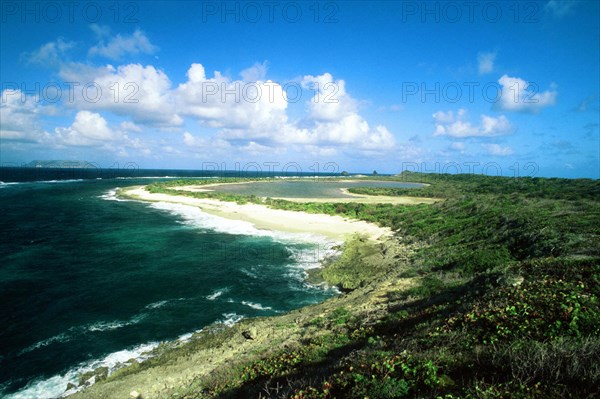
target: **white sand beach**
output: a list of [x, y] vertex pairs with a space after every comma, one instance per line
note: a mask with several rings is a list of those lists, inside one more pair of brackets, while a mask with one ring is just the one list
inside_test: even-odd
[[229, 219], [242, 220], [252, 223], [256, 228], [288, 232], [305, 233], [312, 233], [321, 235], [341, 241], [356, 233], [365, 234], [374, 239], [392, 236], [391, 230], [368, 222], [348, 219], [338, 216], [274, 209], [259, 204], [241, 204], [211, 199], [194, 198], [183, 196], [178, 196], [148, 192], [143, 186], [123, 189], [120, 194], [126, 197], [144, 201], [165, 202], [196, 206], [208, 213]]

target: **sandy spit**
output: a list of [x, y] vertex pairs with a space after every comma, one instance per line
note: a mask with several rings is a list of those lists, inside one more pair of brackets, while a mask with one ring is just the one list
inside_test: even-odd
[[195, 198], [148, 192], [144, 187], [124, 188], [120, 193], [122, 196], [143, 201], [160, 202], [165, 202], [196, 206], [208, 213], [229, 219], [242, 220], [252, 223], [256, 228], [279, 231], [299, 233], [311, 233], [321, 235], [341, 241], [350, 236], [357, 233], [366, 234], [373, 239], [377, 239], [392, 236], [391, 230], [368, 222], [348, 219], [338, 216], [274, 209], [258, 204], [241, 204], [211, 199]]

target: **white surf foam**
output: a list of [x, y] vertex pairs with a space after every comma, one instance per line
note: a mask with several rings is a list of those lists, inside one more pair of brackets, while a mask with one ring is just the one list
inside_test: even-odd
[[247, 301], [242, 301], [241, 303], [244, 305], [257, 310], [272, 310], [272, 307], [264, 306], [259, 303], [255, 303]]
[[20, 182], [6, 182], [0, 181], [0, 188], [7, 188], [11, 186], [16, 185], [23, 184]]
[[[140, 362], [152, 357], [151, 351], [158, 346], [160, 342], [151, 342], [109, 354], [102, 358], [81, 363], [63, 374], [53, 376], [49, 378], [33, 380], [18, 392], [11, 394], [5, 394], [0, 390], [0, 396], [4, 399], [48, 399], [68, 396], [84, 388], [80, 387], [65, 391], [69, 383], [78, 385], [80, 375], [101, 367], [108, 367], [109, 375], [115, 370], [127, 364], [133, 359]], [[23, 350], [23, 354], [57, 342], [68, 342], [74, 335], [89, 332], [95, 333], [114, 330], [138, 323], [149, 315], [145, 313], [141, 313], [125, 321], [116, 320], [107, 322], [103, 321], [81, 326], [72, 327], [66, 332], [39, 342]], [[233, 314], [223, 314], [224, 318], [222, 322], [228, 326], [232, 326], [244, 316]], [[164, 306], [172, 300], [165, 300], [152, 303], [144, 307], [148, 309], [156, 309]], [[177, 338], [175, 341], [186, 342], [198, 331], [184, 334]], [[87, 382], [89, 386], [95, 382], [93, 379]], [[186, 298], [178, 298], [173, 301], [184, 300]]]
[[128, 199], [120, 198], [117, 196], [117, 192], [120, 187], [116, 187], [114, 188], [109, 190], [105, 193], [97, 197], [105, 200], [112, 201], [122, 202], [135, 201]]
[[230, 327], [232, 326], [244, 318], [244, 316], [236, 314], [237, 313], [225, 313], [221, 315], [225, 318], [219, 321], [219, 322], [226, 325], [226, 326]]
[[156, 309], [164, 307], [168, 302], [169, 304], [169, 300], [160, 300], [162, 301], [158, 301], [145, 306], [146, 309]]
[[307, 233], [292, 233], [260, 229], [256, 228], [252, 223], [246, 221], [229, 219], [207, 213], [195, 206], [162, 202], [150, 203], [151, 207], [168, 212], [181, 218], [183, 223], [190, 226], [204, 228], [223, 233], [265, 237], [270, 237], [278, 241], [285, 242], [291, 242], [320, 243], [329, 241], [323, 236]]
[[275, 235], [272, 231], [258, 229], [249, 222], [229, 219], [209, 214], [194, 206], [162, 202], [157, 202], [150, 205], [151, 207], [168, 212], [181, 218], [183, 223], [190, 226], [208, 229], [218, 232], [232, 234], [258, 236], [267, 236], [272, 237]]
[[[110, 373], [121, 366], [128, 363], [132, 359], [139, 361], [145, 360], [152, 356], [150, 352], [157, 347], [159, 343], [155, 342], [139, 345], [135, 347], [115, 352], [108, 355], [103, 358], [82, 363], [75, 367], [60, 375], [56, 375], [46, 379], [38, 379], [32, 381], [16, 393], [5, 395], [3, 399], [49, 399], [63, 397], [75, 393], [84, 387], [75, 388], [65, 391], [69, 383], [77, 384], [79, 376], [84, 373], [94, 370], [100, 367], [108, 367]], [[90, 384], [96, 382], [92, 380]]]
[[247, 276], [251, 278], [256, 279], [258, 278], [258, 275], [253, 271], [249, 270], [246, 268], [241, 268], [240, 271]]
[[193, 176], [195, 177], [175, 176], [120, 176], [122, 177], [117, 177], [115, 178], [120, 180], [141, 179], [180, 179], [185, 180], [192, 179], [196, 180], [214, 179], [218, 177], [201, 177]]
[[110, 331], [139, 323], [147, 317], [147, 314], [141, 313], [125, 321], [118, 320], [108, 321], [100, 321], [80, 326], [76, 326], [70, 327], [67, 331], [35, 343], [25, 348], [18, 353], [18, 356], [20, 356], [47, 346], [58, 343], [65, 343], [75, 338], [76, 335], [92, 332], [97, 332]]
[[72, 335], [67, 333], [62, 333], [44, 340], [38, 342], [22, 350], [18, 354], [18, 356], [25, 354], [55, 343], [65, 342], [69, 341], [72, 337]]
[[[305, 280], [307, 276], [307, 270], [321, 267], [323, 261], [326, 257], [335, 255], [339, 252], [334, 248], [341, 243], [323, 236], [309, 233], [292, 233], [258, 229], [250, 222], [229, 219], [209, 214], [194, 206], [162, 202], [157, 202], [149, 205], [150, 207], [167, 212], [180, 218], [181, 223], [192, 227], [230, 234], [264, 237], [269, 237], [273, 240], [284, 244], [291, 253], [293, 262], [289, 265], [291, 277], [297, 280]], [[252, 278], [260, 278], [253, 267], [251, 271], [244, 267], [241, 272]], [[307, 244], [311, 245], [306, 248], [299, 248], [296, 244]], [[329, 287], [319, 287], [327, 289]]]
[[58, 184], [67, 183], [80, 182], [85, 180], [83, 179], [65, 179], [63, 180], [50, 180], [36, 181], [33, 183], [42, 183], [53, 184], [60, 183]]
[[[182, 342], [186, 342], [190, 340], [194, 333], [185, 333], [187, 334], [183, 334], [177, 338], [177, 341]], [[199, 330], [195, 332], [199, 332], [203, 330]]]
[[87, 327], [86, 329], [91, 332], [109, 331], [121, 328], [130, 324], [130, 323], [126, 322], [116, 321], [112, 321], [110, 322], [100, 322], [94, 323], [88, 326]]
[[92, 332], [96, 332], [109, 331], [117, 329], [128, 326], [137, 324], [144, 320], [148, 316], [145, 312], [132, 317], [128, 320], [124, 321], [119, 320], [107, 321], [101, 321], [90, 324], [82, 327], [82, 330]]
[[0, 180], [0, 187], [4, 188], [7, 187], [15, 185], [19, 185], [36, 184], [40, 183], [45, 184], [61, 184], [68, 183], [81, 182], [85, 180], [86, 179], [65, 179], [63, 180], [46, 180], [34, 181], [12, 182], [1, 182]]
[[206, 296], [206, 299], [211, 300], [215, 300], [223, 294], [227, 292], [229, 292], [229, 288], [227, 286], [226, 288], [218, 289], [214, 291], [210, 295]]

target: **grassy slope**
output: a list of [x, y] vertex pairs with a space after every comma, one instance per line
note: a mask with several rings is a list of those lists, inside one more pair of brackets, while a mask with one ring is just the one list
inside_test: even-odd
[[[264, 203], [272, 207], [338, 214], [376, 222], [393, 228], [397, 233], [396, 241], [377, 246], [357, 238], [346, 243], [345, 254], [322, 273], [325, 279], [354, 290], [339, 298], [295, 312], [291, 323], [288, 316], [269, 319], [259, 327], [269, 331], [280, 324], [281, 336], [245, 341], [238, 336], [242, 329], [256, 329], [252, 321], [220, 334], [229, 334], [252, 348], [235, 362], [218, 365], [207, 375], [193, 377], [165, 390], [155, 397], [193, 398], [268, 397], [322, 398], [467, 397], [592, 397], [600, 385], [600, 314], [598, 300], [600, 293], [600, 182], [589, 180], [545, 179], [426, 175], [407, 173], [390, 179], [431, 183], [422, 190], [354, 188], [355, 193], [382, 195], [415, 195], [447, 198], [442, 202], [430, 205], [295, 204], [284, 201], [236, 196], [216, 192], [185, 195]], [[152, 190], [169, 193], [175, 183], [153, 185]], [[185, 356], [175, 356], [177, 363]]]

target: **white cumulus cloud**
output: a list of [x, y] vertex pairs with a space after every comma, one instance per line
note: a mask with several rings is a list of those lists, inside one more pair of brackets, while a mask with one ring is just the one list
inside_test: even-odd
[[511, 155], [515, 152], [514, 151], [510, 146], [502, 146], [498, 144], [481, 144], [481, 145], [488, 153], [489, 154], [495, 156], [506, 156]]
[[510, 77], [505, 74], [498, 81], [501, 86], [500, 100], [496, 103], [498, 108], [508, 111], [521, 112], [528, 112], [535, 113], [544, 108], [555, 104], [558, 93], [555, 84], [551, 84], [550, 89], [542, 92], [540, 92], [538, 85], [517, 77]]
[[4, 89], [1, 94], [0, 107], [0, 140], [28, 142], [37, 142], [43, 138], [44, 134], [41, 125], [40, 116], [51, 113], [51, 107], [42, 105], [36, 98], [27, 95], [19, 90]]
[[72, 146], [101, 146], [108, 142], [119, 139], [119, 136], [110, 129], [105, 119], [100, 114], [87, 111], [79, 111], [76, 115], [74, 121], [71, 126], [65, 128], [59, 127], [55, 129], [55, 139], [57, 144]]
[[385, 126], [379, 125], [372, 129], [368, 123], [358, 112], [358, 102], [346, 92], [345, 80], [335, 80], [331, 74], [325, 73], [318, 76], [306, 75], [302, 81], [302, 86], [315, 93], [308, 103], [309, 114], [306, 121], [309, 127], [305, 130], [303, 129], [302, 137], [312, 138], [315, 143], [324, 144], [344, 144], [360, 150], [391, 149], [396, 145], [394, 137]]
[[550, 0], [545, 6], [545, 10], [553, 15], [554, 17], [561, 18], [571, 13], [579, 1], [574, 0]]
[[452, 142], [450, 145], [450, 149], [457, 151], [463, 152], [464, 151], [466, 147], [464, 142]]
[[267, 60], [262, 63], [256, 63], [252, 66], [248, 68], [241, 71], [240, 75], [243, 81], [248, 82], [264, 81], [266, 77], [268, 66]]
[[[216, 71], [208, 78], [202, 64], [193, 64], [187, 72], [188, 80], [178, 86], [175, 92], [177, 108], [184, 115], [193, 117], [208, 126], [218, 129], [217, 138], [246, 145], [253, 143], [251, 147], [255, 152], [258, 145], [274, 147], [285, 145], [339, 145], [355, 149], [391, 149], [394, 144], [394, 136], [383, 126], [370, 127], [368, 123], [357, 111], [357, 101], [346, 92], [344, 80], [335, 80], [331, 74], [327, 73], [318, 76], [306, 75], [302, 81], [302, 86], [314, 94], [307, 103], [308, 114], [300, 123], [290, 121], [287, 112], [288, 102], [285, 91], [279, 83], [268, 80], [247, 81], [243, 80], [233, 80]], [[250, 80], [259, 77], [262, 73], [249, 72], [241, 74]]]
[[[183, 115], [192, 116], [215, 128], [251, 130], [255, 134], [262, 132], [270, 132], [278, 129], [287, 122], [286, 108], [288, 104], [285, 93], [281, 85], [270, 80], [247, 81], [241, 80], [233, 80], [217, 71], [213, 72], [213, 77], [208, 78], [202, 64], [192, 64], [187, 73], [188, 80], [178, 86], [174, 93], [177, 104], [177, 108]], [[254, 74], [252, 78], [258, 77]]]
[[[378, 124], [370, 125], [359, 111], [358, 102], [346, 91], [346, 82], [326, 72], [320, 75], [305, 75], [299, 79], [296, 88], [305, 95], [305, 114], [292, 120], [289, 115], [289, 102], [282, 84], [267, 78], [268, 61], [255, 64], [241, 71], [239, 80], [215, 71], [209, 74], [201, 63], [194, 63], [188, 68], [186, 81], [174, 86], [165, 72], [155, 66], [136, 63], [96, 66], [89, 63], [58, 61], [62, 53], [73, 45], [60, 39], [55, 42], [48, 43], [36, 52], [34, 59], [45, 60], [56, 59], [59, 78], [71, 87], [63, 93], [63, 105], [76, 111], [75, 120], [71, 126], [55, 128], [52, 134], [38, 128], [32, 129], [31, 123], [37, 119], [22, 117], [9, 107], [3, 107], [3, 119], [7, 120], [3, 127], [3, 138], [36, 140], [25, 133], [28, 129], [50, 137], [48, 143], [60, 146], [96, 146], [103, 142], [118, 142], [138, 148], [143, 147], [142, 138], [130, 139], [127, 134], [152, 133], [152, 129], [179, 131], [186, 122], [197, 122], [205, 129], [213, 130], [208, 138], [185, 132], [181, 143], [192, 149], [211, 148], [226, 149], [230, 146], [255, 153], [285, 149], [289, 146], [310, 151], [316, 147], [354, 151], [389, 152], [395, 148], [395, 137], [385, 126]], [[119, 59], [128, 54], [152, 53], [157, 49], [139, 29], [130, 35], [111, 35], [109, 27], [92, 24], [90, 28], [97, 36], [98, 44], [89, 50], [89, 54]], [[112, 129], [101, 114], [108, 112], [123, 119]], [[21, 123], [18, 129], [8, 127]]]
[[26, 60], [26, 62], [43, 66], [55, 66], [63, 62], [67, 51], [75, 46], [75, 43], [70, 41], [66, 41], [62, 38], [57, 38], [59, 39], [47, 43], [30, 53], [24, 53], [23, 56]]
[[306, 75], [302, 81], [302, 86], [315, 93], [308, 104], [310, 118], [317, 121], [329, 122], [334, 121], [339, 121], [350, 115], [355, 114], [357, 109], [357, 103], [350, 95], [346, 93], [344, 80], [334, 80], [333, 76], [329, 73], [325, 73], [318, 76]]
[[86, 147], [110, 152], [120, 156], [130, 156], [128, 150], [132, 150], [136, 153], [143, 156], [147, 156], [151, 154], [149, 143], [143, 141], [138, 138], [130, 138], [125, 127], [131, 131], [132, 125], [125, 122], [120, 124], [119, 127], [110, 126], [104, 117], [98, 113], [87, 111], [79, 111], [75, 116], [73, 123], [67, 127], [55, 127], [53, 134], [45, 133], [42, 143], [56, 148], [75, 147]]
[[478, 63], [478, 71], [479, 75], [491, 73], [494, 69], [494, 64], [496, 56], [496, 52], [480, 52], [477, 57]]
[[100, 42], [89, 49], [88, 54], [91, 56], [102, 56], [114, 60], [118, 60], [128, 54], [136, 55], [139, 54], [152, 54], [157, 51], [157, 47], [153, 45], [142, 30], [136, 29], [132, 35], [124, 35], [118, 34], [105, 40], [105, 37], [108, 32], [107, 28], [96, 25], [92, 25], [92, 29], [100, 38]]
[[462, 108], [455, 113], [451, 111], [444, 112], [440, 110], [432, 115], [435, 122], [435, 127], [434, 136], [446, 136], [458, 138], [477, 137], [491, 137], [509, 134], [513, 131], [513, 127], [505, 116], [493, 117], [486, 115], [480, 115], [480, 121], [479, 125], [475, 125], [467, 120], [467, 111]]
[[165, 73], [151, 65], [129, 64], [116, 67], [109, 65], [102, 67], [92, 67], [82, 64], [74, 64], [62, 65], [60, 72], [61, 79], [70, 82], [77, 82], [78, 86], [73, 88], [74, 98], [70, 105], [78, 109], [94, 111], [110, 111], [116, 114], [130, 117], [136, 123], [170, 127], [182, 124], [182, 120], [175, 111], [175, 106], [171, 93], [171, 82]]

